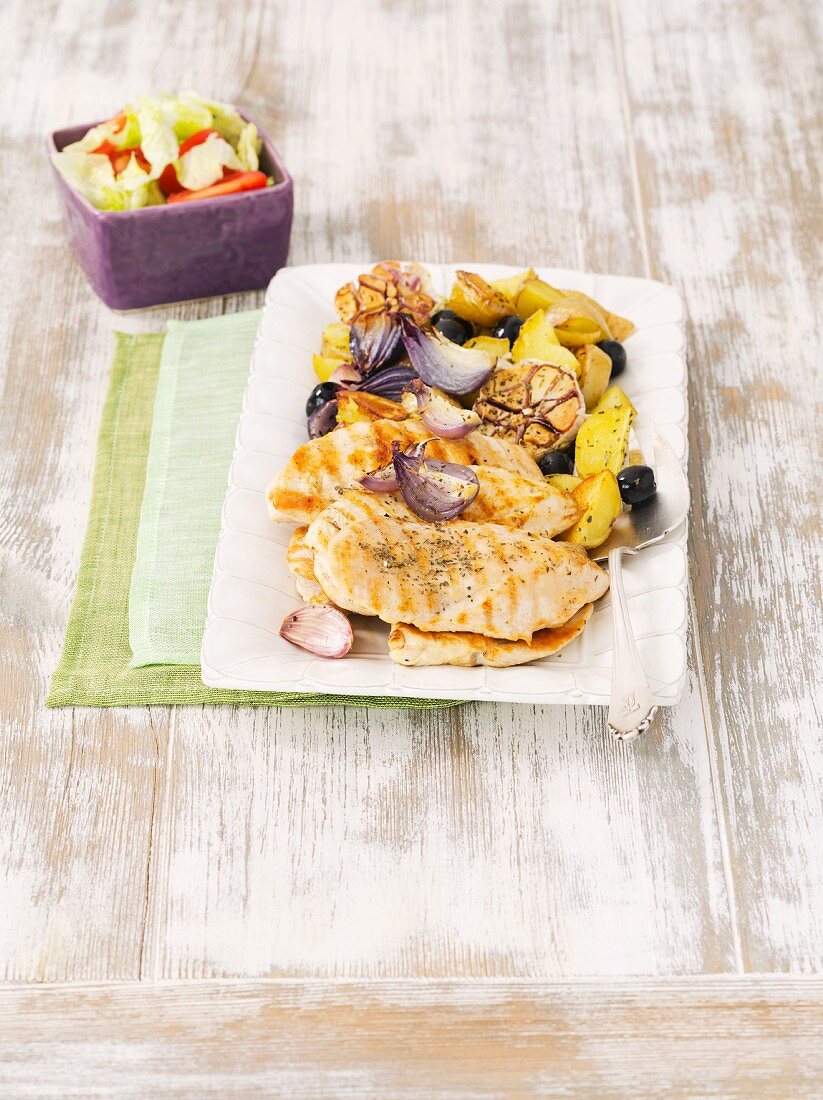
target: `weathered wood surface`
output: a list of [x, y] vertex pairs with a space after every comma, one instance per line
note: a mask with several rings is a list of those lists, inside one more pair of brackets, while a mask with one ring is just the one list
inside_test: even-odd
[[704, 1100], [802, 1100], [819, 1096], [823, 1070], [823, 982], [795, 979], [700, 979], [629, 982], [619, 991], [607, 983], [477, 982], [215, 982], [8, 988], [0, 991], [0, 1098], [23, 1098], [266, 1097], [447, 1098], [671, 1096]]
[[[0, 977], [20, 981], [247, 976], [524, 977], [820, 970], [823, 963], [823, 887], [819, 696], [820, 656], [810, 538], [816, 518], [813, 408], [816, 196], [816, 47], [800, 4], [586, 0], [577, 4], [459, 0], [402, 6], [364, 0], [354, 20], [347, 4], [235, 1], [210, 8], [207, 33], [195, 2], [102, 9], [88, 0], [43, 7], [14, 0], [0, 10], [6, 263], [0, 266], [1, 526]], [[244, 103], [277, 143], [297, 181], [292, 263], [387, 256], [545, 263], [660, 277], [683, 288], [690, 317], [694, 608], [690, 675], [685, 698], [633, 749], [608, 743], [600, 710], [475, 706], [437, 714], [199, 709], [45, 713], [42, 699], [62, 641], [85, 522], [95, 435], [115, 329], [158, 329], [169, 317], [199, 317], [258, 304], [255, 294], [114, 317], [95, 299], [67, 250], [38, 136], [54, 126], [97, 117], [141, 89], [190, 85]]]
[[717, 764], [716, 787], [731, 854], [731, 874], [743, 966], [751, 970], [819, 971], [823, 966], [823, 666], [821, 659], [820, 514], [823, 500], [816, 472], [821, 451], [821, 368], [798, 319], [820, 329], [823, 262], [820, 172], [822, 161], [820, 50], [801, 3], [668, 5], [641, 0], [618, 7], [628, 84], [627, 109], [636, 148], [638, 195], [648, 247], [648, 274], [681, 285], [688, 303], [691, 376], [691, 481], [695, 500], [691, 547], [700, 654]]

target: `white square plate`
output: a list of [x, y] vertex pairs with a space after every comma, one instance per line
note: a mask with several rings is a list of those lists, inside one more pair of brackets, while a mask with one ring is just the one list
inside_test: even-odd
[[[337, 317], [332, 303], [337, 288], [369, 268], [371, 264], [324, 264], [282, 269], [270, 283], [252, 361], [223, 513], [201, 653], [202, 677], [206, 685], [230, 689], [565, 704], [608, 703], [611, 663], [611, 612], [608, 594], [600, 602], [582, 635], [554, 657], [512, 668], [406, 667], [392, 663], [387, 650], [388, 627], [374, 619], [355, 619], [355, 645], [345, 660], [320, 659], [282, 640], [277, 632], [285, 615], [300, 606], [284, 555], [294, 527], [272, 523], [267, 516], [264, 493], [267, 484], [306, 438], [305, 401], [316, 382], [311, 355], [319, 350], [323, 327]], [[649, 280], [540, 268], [539, 275], [553, 285], [579, 289], [637, 324], [626, 345], [629, 364], [619, 381], [638, 409], [637, 429], [642, 443], [644, 424], [657, 423], [684, 464], [687, 456], [687, 397], [681, 298], [670, 287]], [[641, 658], [658, 702], [671, 705], [679, 700], [686, 669], [687, 572], [685, 526], [663, 543], [625, 561], [625, 583]], [[458, 266], [471, 270], [490, 280], [516, 273], [521, 268], [469, 263], [462, 265], [427, 265], [438, 293], [447, 294]]]

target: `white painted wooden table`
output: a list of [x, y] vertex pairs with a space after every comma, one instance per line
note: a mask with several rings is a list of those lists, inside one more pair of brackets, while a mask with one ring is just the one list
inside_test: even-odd
[[[820, 83], [814, 6], [801, 0], [510, 0], [418, 0], [414, 3], [244, 0], [100, 5], [89, 0], [9, 0], [0, 7], [3, 262], [0, 266], [0, 485], [0, 706], [0, 1096], [284, 1095], [421, 1096], [593, 1095], [798, 1096], [823, 1092], [823, 828], [821, 769], [819, 398]], [[601, 711], [481, 705], [430, 713], [206, 708], [44, 711], [43, 700], [60, 648], [76, 575], [113, 330], [159, 330], [170, 317], [200, 317], [259, 304], [254, 294], [115, 317], [96, 300], [66, 247], [41, 142], [47, 129], [100, 116], [140, 90], [188, 86], [243, 103], [276, 141], [297, 181], [291, 262], [400, 256], [548, 264], [657, 277], [681, 287], [688, 307], [691, 387], [691, 660], [686, 696], [634, 747], [610, 743]]]

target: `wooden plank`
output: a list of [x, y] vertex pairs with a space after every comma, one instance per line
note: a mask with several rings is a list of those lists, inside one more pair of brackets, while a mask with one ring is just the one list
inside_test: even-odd
[[[602, 711], [484, 706], [426, 716], [331, 709], [253, 715], [243, 711], [176, 714], [173, 748], [157, 816], [144, 973], [157, 978], [271, 974], [330, 976], [654, 974], [728, 970], [738, 965], [699, 694], [693, 671], [685, 699], [635, 751], [616, 748], [605, 739]], [[251, 108], [282, 149], [297, 182], [291, 262], [399, 255], [444, 261], [467, 257], [643, 272], [607, 4], [599, 0], [553, 8], [542, 4], [442, 3], [407, 10], [368, 0], [360, 8], [356, 36], [346, 7], [329, 3], [267, 9], [260, 34], [261, 48], [244, 93]]]
[[[328, 710], [284, 711], [277, 716], [209, 711], [196, 724], [179, 711], [165, 789], [159, 797], [144, 975], [159, 978], [259, 974], [337, 976], [469, 976], [723, 971], [735, 967], [705, 755], [667, 714], [640, 753], [615, 749], [603, 735], [599, 715], [588, 710], [481, 706], [441, 714]], [[679, 713], [686, 731], [699, 728], [699, 702], [690, 691]]]
[[[29, 304], [20, 285], [8, 296], [0, 294], [0, 325], [5, 333], [6, 378], [0, 413], [2, 516], [0, 527], [0, 649], [3, 655], [0, 679], [0, 819], [0, 977], [56, 980], [76, 975], [137, 977], [146, 898], [146, 872], [159, 745], [164, 739], [165, 716], [141, 710], [129, 714], [43, 711], [48, 678], [57, 660], [70, 600], [87, 507], [98, 411], [105, 391], [103, 363], [111, 348], [107, 319], [90, 312], [84, 300], [87, 293], [63, 247], [41, 242], [27, 254], [37, 301]], [[20, 161], [9, 181], [8, 207], [12, 225], [22, 232], [28, 186], [14, 184], [23, 165], [23, 146], [15, 145]]]
[[[3, 5], [0, 15], [0, 90], [6, 105], [0, 171], [4, 184], [4, 232], [9, 254], [0, 269], [0, 384], [4, 384], [0, 413], [0, 653], [0, 979], [129, 978], [140, 974], [154, 805], [166, 750], [167, 710], [47, 712], [43, 707], [48, 681], [59, 655], [85, 526], [97, 427], [112, 350], [112, 329], [158, 329], [168, 316], [189, 317], [223, 312], [223, 300], [123, 316], [113, 315], [96, 299], [66, 246], [57, 200], [39, 140], [50, 129], [95, 118], [118, 105], [125, 92], [167, 83], [156, 42], [172, 42], [177, 19], [192, 27], [202, 15], [194, 3], [153, 11], [140, 4], [126, 22], [100, 19], [99, 5], [82, 0], [49, 8], [17, 2]], [[176, 51], [176, 79], [204, 84], [235, 76], [238, 56], [252, 53], [255, 4], [234, 3], [217, 15], [197, 51]], [[230, 308], [260, 300], [254, 295], [233, 299]]]
[[0, 991], [0, 1097], [124, 1097], [387, 1097], [629, 1097], [671, 1095], [676, 1097], [777, 1100], [818, 1096], [823, 1072], [823, 985], [818, 981], [748, 978], [744, 980], [548, 984], [524, 982], [218, 982], [6, 988]]
[[823, 966], [823, 816], [820, 616], [819, 556], [816, 551], [820, 378], [806, 337], [819, 313], [821, 258], [819, 43], [807, 21], [807, 6], [797, 1], [761, 9], [744, 1], [681, 6], [645, 1], [618, 7], [626, 64], [630, 125], [636, 142], [639, 196], [644, 207], [652, 274], [683, 286], [690, 316], [692, 485], [695, 502], [692, 530], [693, 573], [707, 694], [716, 736], [718, 787], [727, 827], [744, 965], [751, 970], [820, 970]]

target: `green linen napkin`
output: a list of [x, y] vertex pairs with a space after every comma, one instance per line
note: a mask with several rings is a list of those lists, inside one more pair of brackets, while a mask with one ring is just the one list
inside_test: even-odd
[[88, 525], [81, 557], [76, 594], [69, 619], [62, 656], [53, 677], [46, 705], [53, 707], [77, 705], [101, 706], [222, 703], [265, 706], [358, 705], [386, 708], [426, 708], [455, 705], [448, 701], [351, 697], [318, 694], [238, 692], [208, 688], [201, 682], [199, 665], [161, 665], [133, 668], [128, 636], [128, 603], [151, 431], [151, 419], [163, 342], [162, 334], [135, 336], [118, 333], [113, 367], [99, 434]]
[[129, 602], [129, 636], [134, 666], [157, 664], [198, 664], [224, 497], [253, 346], [262, 311], [252, 311], [187, 322], [169, 322], [160, 362], [144, 491]]

